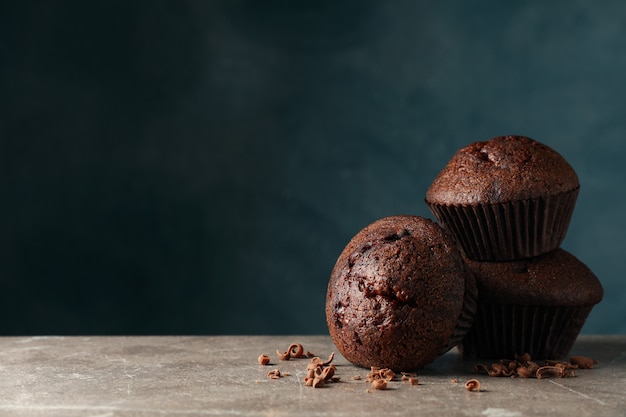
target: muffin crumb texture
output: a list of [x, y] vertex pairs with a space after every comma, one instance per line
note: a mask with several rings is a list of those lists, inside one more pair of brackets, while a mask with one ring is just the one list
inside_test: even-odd
[[374, 366], [399, 370], [408, 370], [421, 368], [449, 349], [452, 336], [458, 333], [457, 326], [465, 305], [467, 271], [455, 242], [442, 228], [432, 221], [416, 216], [392, 216], [377, 221], [360, 231], [349, 243], [341, 254], [332, 272], [327, 291], [326, 314], [330, 334], [339, 351], [350, 361], [362, 367]]

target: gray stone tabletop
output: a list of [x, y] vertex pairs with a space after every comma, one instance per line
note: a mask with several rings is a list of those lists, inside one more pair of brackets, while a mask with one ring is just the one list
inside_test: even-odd
[[[305, 349], [325, 359], [336, 350], [328, 336], [197, 336], [73, 337], [0, 337], [0, 416], [110, 416], [280, 416], [285, 415], [308, 416], [397, 416], [412, 415], [512, 417], [548, 415], [553, 416], [626, 416], [626, 336], [581, 336], [570, 354], [588, 356], [600, 362], [593, 369], [576, 371], [573, 378], [531, 379], [489, 376], [473, 373], [474, 361], [463, 359], [455, 349], [417, 373], [419, 385], [412, 385], [399, 379], [390, 382], [387, 390], [373, 390], [364, 380], [369, 370], [355, 367], [337, 353], [333, 359], [340, 382], [328, 383], [322, 388], [313, 388], [304, 384], [308, 359], [279, 360], [275, 350], [284, 351], [292, 342], [301, 343]], [[463, 386], [470, 378], [478, 378], [481, 383], [481, 392], [470, 392]], [[266, 367], [256, 361], [261, 353], [269, 354], [271, 361]], [[277, 379], [267, 378], [267, 372], [278, 368], [283, 376]]]

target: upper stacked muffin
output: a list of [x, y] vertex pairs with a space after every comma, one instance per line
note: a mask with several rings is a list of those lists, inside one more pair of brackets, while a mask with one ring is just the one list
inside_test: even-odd
[[575, 171], [561, 155], [549, 147], [525, 136], [500, 136], [484, 142], [475, 142], [459, 150], [442, 170], [427, 190], [426, 201], [440, 223], [454, 234], [468, 257], [475, 260], [504, 261], [536, 256], [554, 249], [561, 244], [567, 231], [579, 189], [579, 182]]

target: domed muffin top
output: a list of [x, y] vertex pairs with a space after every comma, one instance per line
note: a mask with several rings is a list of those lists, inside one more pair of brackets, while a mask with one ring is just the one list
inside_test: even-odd
[[468, 284], [475, 293], [475, 282], [468, 272], [456, 243], [446, 231], [433, 221], [417, 216], [390, 216], [376, 221], [363, 229], [349, 242], [339, 257], [330, 277], [327, 294], [326, 313], [330, 335], [341, 353], [351, 362], [364, 367], [376, 366], [402, 370], [417, 369], [432, 361], [451, 347], [450, 343], [458, 330], [459, 320], [464, 311]]
[[473, 143], [459, 150], [437, 176], [427, 191], [426, 198], [427, 203], [447, 205], [496, 204], [519, 200], [533, 199], [547, 195], [555, 195], [571, 191], [579, 187], [579, 180], [573, 168], [560, 154], [546, 145], [524, 136], [500, 136], [486, 141]]
[[559, 248], [546, 254], [524, 260], [504, 262], [482, 262], [466, 259], [466, 263], [476, 279], [480, 301], [486, 303], [514, 305], [568, 307], [591, 306], [600, 302], [603, 296], [603, 289], [598, 279], [588, 267], [573, 255], [563, 249]]

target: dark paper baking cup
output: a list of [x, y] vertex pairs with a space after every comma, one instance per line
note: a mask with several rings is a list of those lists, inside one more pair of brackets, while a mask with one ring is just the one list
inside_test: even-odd
[[445, 353], [454, 347], [460, 344], [471, 327], [473, 323], [477, 308], [478, 289], [473, 274], [468, 271], [467, 277], [465, 283], [465, 289], [463, 306], [456, 325], [454, 329], [448, 345], [444, 349], [442, 353]]
[[451, 205], [442, 205], [427, 203], [440, 224], [454, 235], [468, 258], [479, 261], [507, 261], [533, 257], [553, 250], [560, 246], [567, 232], [578, 194], [579, 187], [569, 192], [543, 198], [517, 201], [499, 204]]
[[567, 356], [575, 341], [593, 306], [573, 307], [552, 307], [485, 304], [479, 303], [473, 324], [463, 340], [462, 345], [463, 355], [469, 358], [496, 359], [507, 359], [514, 358], [515, 354], [529, 353], [531, 358], [539, 360], [548, 359], [560, 359]]

